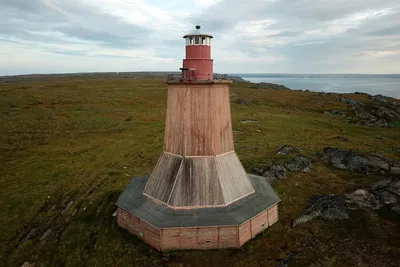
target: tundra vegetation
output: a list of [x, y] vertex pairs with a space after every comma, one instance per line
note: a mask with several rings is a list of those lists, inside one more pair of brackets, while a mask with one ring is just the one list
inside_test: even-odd
[[[292, 228], [292, 221], [307, 208], [309, 197], [321, 195], [343, 195], [385, 179], [384, 174], [354, 172], [350, 170], [334, 168], [321, 159], [321, 153], [325, 147], [343, 148], [361, 153], [378, 153], [391, 160], [400, 160], [400, 131], [395, 120], [382, 125], [355, 123], [356, 116], [338, 116], [325, 113], [334, 110], [346, 114], [355, 113], [341, 95], [291, 90], [267, 84], [233, 83], [231, 87], [231, 107], [236, 150], [247, 172], [289, 160], [289, 154], [276, 152], [284, 145], [289, 144], [301, 150], [301, 154], [312, 161], [312, 167], [303, 172], [287, 172], [285, 179], [276, 179], [271, 182], [281, 199], [279, 222], [268, 229], [238, 250], [158, 252], [117, 226], [114, 214], [116, 200], [131, 178], [152, 172], [162, 150], [167, 91], [163, 74], [151, 76], [143, 74], [96, 74], [2, 77], [0, 81], [0, 266], [19, 266], [29, 263], [38, 266], [205, 266], [277, 266], [289, 256], [291, 266], [384, 266], [400, 264], [400, 216], [389, 209], [374, 210], [367, 207], [349, 211], [349, 219], [326, 221], [320, 217]], [[360, 101], [366, 105], [354, 104], [366, 111], [374, 109], [376, 100], [364, 94], [347, 94], [345, 98]], [[388, 112], [382, 107], [379, 112]]]

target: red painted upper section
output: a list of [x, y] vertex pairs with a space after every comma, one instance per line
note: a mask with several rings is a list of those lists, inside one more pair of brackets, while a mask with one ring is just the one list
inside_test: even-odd
[[211, 47], [208, 45], [187, 45], [186, 48], [186, 59], [211, 59]]
[[[183, 62], [183, 68], [192, 70], [183, 70], [183, 78], [193, 80], [197, 79], [206, 80], [213, 80], [213, 61], [211, 58], [211, 50], [210, 41], [212, 36], [199, 33], [195, 32], [196, 33], [190, 34], [185, 36], [186, 40], [186, 56]], [[200, 29], [196, 27], [198, 30]], [[197, 41], [200, 40], [200, 42]]]
[[192, 68], [196, 69], [195, 75], [196, 76], [191, 78], [209, 80], [213, 80], [213, 60], [211, 59], [184, 59], [183, 62], [183, 68]]

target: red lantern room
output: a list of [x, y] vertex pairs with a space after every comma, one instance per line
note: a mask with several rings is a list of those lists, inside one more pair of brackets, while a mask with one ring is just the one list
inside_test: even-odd
[[183, 61], [182, 76], [183, 79], [196, 80], [213, 80], [213, 61], [211, 58], [211, 40], [212, 36], [206, 33], [200, 31], [201, 27], [197, 24], [195, 31], [184, 36], [186, 43], [186, 57]]

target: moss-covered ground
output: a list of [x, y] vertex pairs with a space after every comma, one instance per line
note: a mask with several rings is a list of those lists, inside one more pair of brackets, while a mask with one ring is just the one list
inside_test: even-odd
[[[368, 210], [352, 211], [350, 221], [328, 222], [318, 219], [291, 229], [291, 221], [306, 207], [308, 196], [320, 194], [342, 194], [358, 187], [371, 184], [383, 177], [332, 170], [319, 159], [317, 153], [327, 146], [348, 148], [363, 152], [381, 152], [390, 158], [400, 160], [400, 132], [398, 128], [370, 128], [348, 124], [343, 118], [325, 115], [322, 111], [331, 109], [346, 110], [346, 105], [339, 103], [339, 96], [309, 92], [255, 88], [250, 84], [233, 84], [231, 88], [231, 107], [236, 150], [245, 168], [251, 173], [252, 167], [261, 167], [281, 158], [275, 153], [283, 144], [291, 144], [303, 150], [304, 154], [313, 159], [314, 169], [308, 174], [291, 173], [288, 180], [274, 182], [273, 185], [282, 200], [280, 207], [280, 221], [238, 250], [170, 252], [166, 254], [160, 253], [118, 227], [114, 216], [116, 199], [131, 178], [151, 172], [162, 150], [167, 93], [167, 87], [161, 79], [132, 79], [70, 76], [58, 77], [47, 76], [39, 79], [20, 79], [0, 83], [0, 266], [20, 266], [25, 262], [35, 263], [35, 266], [277, 266], [290, 251], [296, 255], [290, 266], [400, 266], [400, 234], [399, 217], [388, 211], [379, 213]], [[252, 101], [251, 105], [239, 105], [234, 101], [240, 98]], [[363, 95], [349, 95], [368, 103], [369, 99]], [[241, 124], [240, 120], [257, 120], [255, 123]], [[347, 137], [349, 142], [340, 141], [336, 136]], [[46, 231], [47, 238], [41, 238]], [[25, 238], [30, 231], [30, 239]]]

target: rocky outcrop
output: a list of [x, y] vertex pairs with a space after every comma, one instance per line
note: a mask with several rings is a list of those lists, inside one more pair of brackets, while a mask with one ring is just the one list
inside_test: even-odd
[[371, 99], [376, 103], [368, 103], [368, 105], [361, 101], [347, 97], [343, 96], [340, 98], [339, 102], [348, 105], [348, 111], [332, 110], [326, 111], [323, 113], [327, 115], [340, 116], [345, 117], [349, 123], [356, 124], [356, 125], [372, 127], [396, 127], [400, 121], [400, 101], [393, 98], [392, 98], [379, 95], [375, 96], [367, 96]]
[[301, 151], [295, 147], [291, 145], [285, 145], [283, 146], [279, 149], [277, 154], [280, 155], [287, 155], [291, 153], [298, 153]]
[[284, 167], [288, 170], [292, 172], [309, 172], [311, 169], [312, 165], [311, 160], [306, 157], [303, 155], [299, 154], [293, 159], [295, 160], [287, 161], [284, 163]]
[[322, 196], [317, 196], [309, 198], [309, 204], [305, 211], [300, 214], [297, 218], [292, 221], [292, 228], [300, 224], [305, 223], [315, 218], [320, 217], [326, 220], [341, 220], [349, 218], [348, 211], [348, 206], [344, 198], [339, 196], [331, 195], [326, 195]]
[[247, 81], [242, 78], [238, 76], [234, 76], [228, 75], [228, 79], [233, 81], [235, 83], [249, 83], [249, 81]]
[[290, 90], [290, 89], [283, 85], [269, 83], [261, 82], [262, 83], [257, 83], [257, 88], [260, 89], [266, 89], [283, 90]]
[[371, 186], [357, 189], [354, 192], [346, 194], [343, 196], [327, 195], [310, 198], [308, 208], [292, 221], [292, 226], [294, 227], [299, 224], [307, 222], [317, 217], [320, 217], [327, 220], [341, 220], [349, 218], [348, 209], [369, 208], [376, 210], [380, 209], [383, 207], [388, 206], [394, 212], [400, 215], [400, 178], [390, 178], [378, 182]]
[[375, 153], [363, 154], [350, 150], [343, 149], [339, 148], [334, 148], [328, 147], [323, 150], [323, 155], [322, 159], [333, 167], [339, 169], [344, 170], [348, 170], [353, 171], [358, 173], [373, 174], [390, 174], [397, 175], [398, 167], [400, 163], [398, 162], [387, 159]]
[[249, 100], [241, 99], [237, 99], [235, 102], [240, 105], [250, 105], [252, 102]]
[[328, 110], [330, 111], [325, 111], [324, 113], [325, 115], [340, 116], [345, 117], [347, 116], [346, 112], [345, 112], [338, 110]]
[[369, 96], [369, 98], [377, 102], [384, 103], [382, 104], [387, 104], [396, 107], [400, 107], [400, 101], [390, 97], [387, 97], [379, 94], [374, 96]]
[[[267, 170], [259, 167], [253, 168], [253, 172], [258, 175], [265, 177], [269, 181], [273, 181], [279, 179], [287, 179], [287, 172], [307, 172], [311, 170], [312, 164], [311, 160], [303, 155], [299, 154], [292, 158], [286, 161], [282, 164], [278, 162], [273, 163]], [[278, 154], [285, 155], [290, 153], [294, 153], [301, 150], [289, 145], [284, 145], [278, 152]]]
[[272, 181], [276, 179], [286, 179], [287, 177], [287, 171], [284, 166], [283, 166], [278, 163], [274, 163], [270, 168], [269, 170], [263, 173], [262, 172], [262, 176], [266, 178], [268, 181]]
[[332, 138], [338, 140], [345, 142], [349, 142], [349, 139], [345, 137], [339, 136], [335, 136], [337, 137]]
[[355, 205], [360, 208], [365, 207], [373, 209], [380, 209], [385, 206], [388, 205], [391, 209], [393, 211], [400, 215], [400, 178], [391, 178], [380, 181], [373, 185], [368, 187], [360, 188], [351, 193], [345, 195], [349, 202]]
[[362, 102], [358, 100], [356, 100], [342, 96], [340, 99], [340, 102], [346, 104], [350, 105], [348, 106], [357, 107], [364, 106], [366, 105]]
[[400, 114], [395, 111], [382, 106], [378, 106], [376, 110], [374, 110], [374, 111], [377, 116], [391, 119], [395, 119], [400, 118]]

